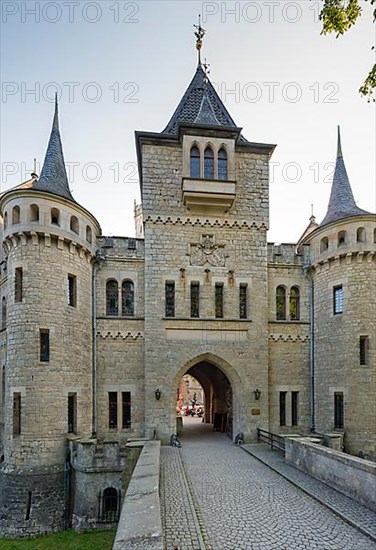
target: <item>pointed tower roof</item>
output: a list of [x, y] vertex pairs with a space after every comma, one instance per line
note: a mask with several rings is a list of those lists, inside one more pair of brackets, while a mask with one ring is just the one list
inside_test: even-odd
[[361, 209], [356, 205], [344, 163], [341, 144], [340, 127], [338, 126], [337, 157], [330, 198], [326, 215], [322, 221], [320, 227], [333, 222], [346, 218], [361, 215], [369, 214], [369, 212]]
[[[178, 135], [179, 125], [184, 123], [189, 124], [212, 125], [236, 128], [236, 124], [225, 107], [210, 81], [200, 62], [195, 74], [172, 117], [163, 131], [163, 134]], [[247, 140], [241, 135], [240, 140], [247, 143]]]
[[39, 178], [34, 184], [33, 189], [50, 193], [61, 196], [69, 200], [74, 201], [70, 191], [65, 165], [59, 128], [57, 94], [55, 100], [55, 109], [53, 123], [49, 141], [41, 174]]

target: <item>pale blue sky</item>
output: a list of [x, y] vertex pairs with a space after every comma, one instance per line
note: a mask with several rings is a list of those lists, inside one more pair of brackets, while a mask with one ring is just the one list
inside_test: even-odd
[[373, 30], [369, 5], [364, 3], [364, 18], [342, 38], [320, 36], [321, 25], [317, 17], [320, 2], [314, 0], [297, 2], [172, 2], [168, 1], [114, 2], [2, 2], [1, 49], [2, 98], [1, 103], [1, 136], [2, 190], [28, 179], [35, 157], [43, 163], [53, 115], [53, 93], [57, 83], [60, 92], [60, 123], [65, 159], [71, 166], [71, 187], [75, 198], [96, 216], [105, 234], [134, 235], [133, 199], [139, 200], [139, 189], [135, 165], [134, 130], [162, 131], [180, 100], [195, 71], [196, 56], [193, 24], [201, 11], [206, 31], [203, 54], [210, 64], [210, 76], [231, 115], [248, 140], [278, 144], [272, 159], [270, 241], [296, 241], [307, 224], [312, 204], [319, 222], [324, 217], [330, 191], [331, 168], [336, 152], [336, 125], [341, 124], [343, 152], [355, 198], [360, 207], [375, 211], [375, 156], [374, 105], [361, 98], [357, 91], [372, 63]]

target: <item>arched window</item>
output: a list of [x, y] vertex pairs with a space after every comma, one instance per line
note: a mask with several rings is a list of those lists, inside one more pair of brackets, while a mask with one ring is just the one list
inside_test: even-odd
[[227, 180], [228, 178], [228, 169], [227, 154], [225, 149], [221, 148], [218, 153], [218, 179], [221, 180]]
[[4, 217], [4, 229], [6, 229], [8, 224], [8, 214], [9, 213], [5, 212]]
[[20, 207], [18, 206], [14, 206], [12, 210], [12, 224], [16, 224], [20, 223]]
[[193, 146], [190, 151], [190, 177], [193, 178], [200, 178], [200, 152], [197, 146]]
[[60, 213], [58, 209], [54, 208], [52, 208], [51, 211], [51, 224], [59, 226], [60, 224]]
[[127, 280], [122, 283], [122, 316], [134, 316], [134, 284], [131, 280]]
[[366, 240], [366, 232], [364, 227], [361, 227], [357, 229], [357, 242], [360, 243], [364, 243]]
[[320, 242], [320, 253], [321, 253], [328, 249], [329, 244], [328, 239], [328, 237], [323, 237]]
[[117, 281], [113, 280], [109, 280], [106, 284], [106, 315], [114, 316], [118, 316], [118, 285]]
[[300, 318], [300, 292], [298, 287], [294, 286], [290, 288], [289, 305], [289, 312], [290, 320], [299, 320]]
[[114, 522], [118, 521], [119, 515], [119, 495], [117, 490], [112, 487], [108, 487], [103, 491], [102, 500], [102, 521], [107, 523]]
[[87, 243], [88, 241], [91, 245], [92, 243], [92, 231], [90, 226], [86, 226], [86, 237]]
[[338, 234], [338, 246], [342, 246], [346, 244], [346, 231], [340, 231]]
[[204, 152], [204, 178], [207, 179], [214, 179], [214, 155], [213, 151], [211, 147], [207, 147]]
[[39, 220], [39, 208], [36, 204], [32, 204], [31, 206], [30, 204], [30, 222], [38, 222]]
[[76, 216], [71, 216], [70, 223], [70, 228], [74, 233], [79, 234], [79, 222]]
[[286, 290], [284, 286], [278, 286], [276, 290], [276, 319], [279, 320], [286, 320]]
[[6, 328], [6, 320], [7, 312], [6, 303], [6, 299], [4, 296], [2, 299], [2, 315], [1, 319], [2, 321], [1, 323], [2, 329]]

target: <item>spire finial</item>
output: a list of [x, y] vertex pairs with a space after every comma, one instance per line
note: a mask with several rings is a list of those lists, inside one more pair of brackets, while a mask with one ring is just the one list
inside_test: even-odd
[[196, 48], [198, 52], [198, 66], [201, 66], [201, 56], [202, 40], [206, 32], [206, 30], [201, 27], [201, 15], [198, 16], [199, 20], [199, 21], [198, 25], [192, 25], [198, 30], [194, 33], [196, 37]]
[[337, 143], [337, 158], [339, 157], [343, 157], [341, 145], [341, 140], [340, 127], [338, 124], [337, 130], [338, 134]]
[[58, 110], [58, 96], [56, 91], [55, 93], [55, 110], [53, 122], [53, 128], [59, 130]]

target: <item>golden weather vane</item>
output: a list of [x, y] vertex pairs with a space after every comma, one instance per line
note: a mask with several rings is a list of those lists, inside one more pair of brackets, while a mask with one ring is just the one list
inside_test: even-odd
[[196, 48], [198, 52], [198, 64], [201, 65], [201, 55], [202, 41], [206, 31], [205, 29], [201, 27], [201, 15], [199, 15], [199, 21], [198, 25], [193, 25], [197, 30], [195, 31], [196, 41]]

